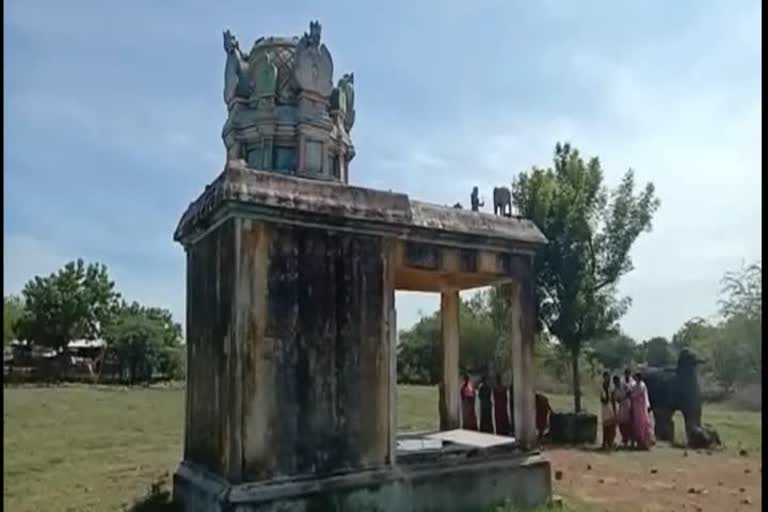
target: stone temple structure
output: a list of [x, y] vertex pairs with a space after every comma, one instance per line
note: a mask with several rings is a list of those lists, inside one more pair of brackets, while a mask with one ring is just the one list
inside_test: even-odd
[[[227, 57], [224, 98], [229, 112], [222, 134], [228, 155], [224, 170], [185, 211], [174, 234], [187, 254], [187, 339], [188, 361], [183, 459], [174, 478], [174, 498], [186, 511], [257, 512], [471, 510], [506, 503], [521, 506], [541, 504], [551, 495], [550, 465], [536, 450], [532, 356], [535, 304], [533, 260], [537, 247], [547, 242], [533, 223], [523, 219], [502, 217], [414, 201], [402, 194], [349, 186], [349, 164], [355, 152], [349, 135], [355, 120], [353, 75], [344, 75], [334, 87], [332, 57], [321, 41], [321, 25], [314, 23], [302, 38], [260, 38], [246, 56], [229, 31], [223, 36]], [[501, 284], [510, 302], [515, 442], [500, 445], [465, 442], [460, 427], [459, 367], [459, 290]], [[396, 335], [395, 293], [397, 289], [441, 293], [443, 372], [439, 409], [441, 429], [459, 435], [453, 442], [429, 436], [397, 436]]]

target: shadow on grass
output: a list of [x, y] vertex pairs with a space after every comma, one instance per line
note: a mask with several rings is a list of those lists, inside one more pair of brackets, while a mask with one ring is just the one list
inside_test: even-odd
[[180, 507], [172, 502], [172, 497], [171, 492], [168, 487], [168, 483], [167, 478], [162, 478], [151, 485], [147, 494], [135, 502], [129, 507], [124, 507], [124, 512], [182, 512]]

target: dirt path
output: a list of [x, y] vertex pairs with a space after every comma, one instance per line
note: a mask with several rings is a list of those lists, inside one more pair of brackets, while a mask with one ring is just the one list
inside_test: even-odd
[[[580, 449], [551, 449], [544, 451], [552, 464], [554, 493], [574, 497], [601, 510], [613, 512], [709, 511], [718, 512], [761, 511], [761, 458], [757, 455], [743, 457], [730, 452], [685, 451], [666, 447], [658, 447], [649, 452], [615, 452], [610, 454]], [[557, 480], [557, 471], [562, 471], [562, 478]]]

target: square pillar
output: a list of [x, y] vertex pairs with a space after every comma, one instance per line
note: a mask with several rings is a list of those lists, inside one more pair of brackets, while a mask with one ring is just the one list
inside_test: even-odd
[[398, 417], [397, 411], [397, 317], [395, 295], [396, 245], [393, 241], [384, 241], [384, 303], [386, 308], [383, 339], [387, 339], [389, 344], [389, 406], [389, 448], [388, 463], [393, 466], [396, 462]]
[[204, 236], [187, 244], [187, 346], [188, 354], [185, 461], [196, 464], [232, 483], [268, 480], [281, 477], [380, 468], [391, 464], [392, 356], [390, 326], [394, 299], [384, 239], [374, 235], [290, 225], [239, 216], [227, 219]]
[[459, 356], [459, 290], [446, 290], [441, 293], [441, 328], [442, 350], [442, 377], [440, 395], [440, 430], [446, 430], [456, 429], [460, 427], [460, 405]]
[[535, 298], [532, 287], [526, 278], [504, 286], [509, 300], [509, 331], [511, 346], [511, 353], [513, 408], [515, 431], [515, 437], [524, 449], [529, 449], [535, 447], [537, 443], [537, 434], [535, 424], [535, 402], [533, 356], [533, 348], [535, 313]]

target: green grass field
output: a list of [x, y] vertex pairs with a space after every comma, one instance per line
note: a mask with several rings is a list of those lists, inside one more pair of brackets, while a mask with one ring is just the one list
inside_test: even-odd
[[[74, 511], [111, 511], [130, 506], [150, 489], [152, 484], [172, 474], [181, 456], [183, 409], [183, 390], [171, 388], [133, 388], [74, 386], [58, 387], [21, 387], [4, 389], [4, 501], [5, 509], [17, 512]], [[704, 420], [716, 426], [729, 449], [745, 448], [759, 450], [761, 443], [761, 419], [759, 413], [739, 412], [713, 405], [705, 407]], [[410, 431], [432, 430], [437, 428], [437, 388], [401, 386], [398, 393], [398, 413], [400, 429]], [[555, 396], [550, 398], [554, 408], [564, 410], [571, 407], [571, 397]], [[585, 403], [587, 410], [596, 411], [596, 399], [587, 396]]]

